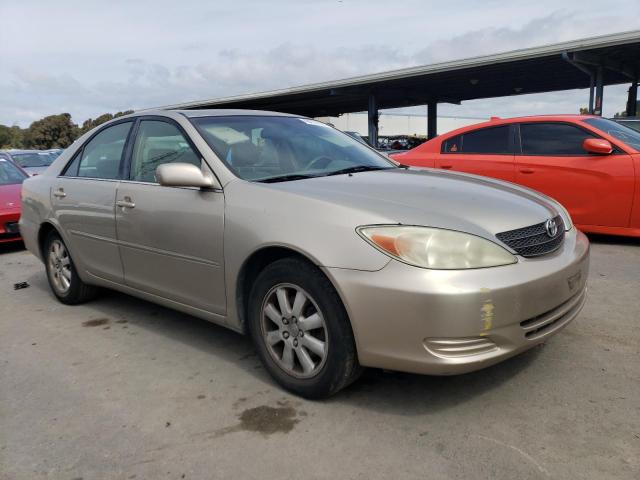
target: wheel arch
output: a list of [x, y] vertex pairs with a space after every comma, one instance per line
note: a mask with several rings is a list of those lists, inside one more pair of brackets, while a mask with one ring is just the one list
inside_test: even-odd
[[285, 258], [297, 258], [313, 266], [327, 279], [334, 289], [340, 299], [349, 319], [350, 326], [353, 331], [353, 325], [349, 316], [347, 308], [340, 289], [336, 288], [332, 278], [325, 273], [317, 261], [307, 254], [289, 246], [279, 245], [264, 246], [253, 252], [245, 261], [239, 271], [236, 282], [235, 304], [239, 322], [243, 331], [246, 331], [246, 322], [248, 314], [249, 298], [250, 291], [256, 278], [264, 268], [276, 261]]
[[55, 232], [62, 237], [59, 230], [52, 222], [48, 221], [44, 221], [40, 226], [38, 230], [37, 238], [37, 242], [40, 255], [43, 260], [45, 259], [45, 253], [44, 249], [45, 245], [45, 241], [51, 232]]

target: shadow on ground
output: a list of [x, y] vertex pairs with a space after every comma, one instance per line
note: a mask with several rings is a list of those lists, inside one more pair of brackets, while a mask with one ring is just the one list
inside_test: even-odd
[[587, 236], [590, 242], [595, 244], [612, 245], [619, 245], [640, 246], [640, 238], [630, 237], [615, 236], [611, 235], [597, 234], [592, 234], [590, 232]]
[[0, 255], [9, 253], [13, 253], [25, 250], [24, 242], [20, 241], [13, 242], [0, 243]]
[[[434, 413], [440, 410], [454, 407], [498, 386], [521, 372], [533, 361], [540, 351], [539, 347], [497, 365], [474, 373], [449, 377], [425, 376], [384, 371], [376, 369], [367, 369], [358, 381], [328, 401], [355, 405], [394, 415], [416, 415]], [[126, 321], [130, 324], [169, 338], [205, 352], [211, 356], [213, 361], [222, 360], [234, 363], [266, 387], [279, 388], [260, 364], [249, 338], [221, 326], [114, 291], [103, 290], [98, 298], [90, 303], [93, 312], [92, 317], [105, 317], [115, 321]], [[46, 291], [52, 302], [56, 301], [49, 289], [43, 272], [31, 275], [28, 280], [32, 287]]]

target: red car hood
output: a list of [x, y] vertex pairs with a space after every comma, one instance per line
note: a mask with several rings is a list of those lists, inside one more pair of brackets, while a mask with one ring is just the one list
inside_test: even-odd
[[21, 192], [22, 184], [12, 184], [10, 185], [0, 185], [0, 211], [13, 210], [20, 210], [21, 202]]

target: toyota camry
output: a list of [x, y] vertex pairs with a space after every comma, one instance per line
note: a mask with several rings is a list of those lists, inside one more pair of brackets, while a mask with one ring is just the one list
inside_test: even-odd
[[251, 336], [263, 365], [281, 386], [304, 397], [315, 398], [331, 395], [355, 380], [365, 366], [425, 374], [448, 375], [472, 371], [494, 364], [547, 340], [576, 317], [584, 304], [589, 257], [589, 241], [574, 227], [567, 211], [551, 198], [514, 184], [466, 174], [399, 166], [369, 147], [322, 122], [294, 115], [242, 110], [142, 111], [101, 125], [74, 142], [44, 173], [24, 181], [20, 229], [29, 250], [43, 260], [52, 293], [64, 304], [78, 304], [94, 297], [99, 287], [113, 289], [197, 316]]

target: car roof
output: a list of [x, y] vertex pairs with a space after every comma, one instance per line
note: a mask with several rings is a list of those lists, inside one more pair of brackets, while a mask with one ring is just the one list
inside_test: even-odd
[[536, 115], [513, 117], [508, 118], [492, 117], [489, 121], [483, 123], [492, 124], [500, 124], [517, 123], [525, 121], [565, 121], [572, 122], [584, 120], [591, 118], [603, 118], [595, 115], [575, 114], [546, 114], [544, 115]]
[[487, 121], [464, 126], [454, 130], [445, 133], [434, 138], [433, 140], [438, 139], [450, 138], [455, 135], [487, 127], [506, 125], [514, 123], [529, 122], [568, 122], [572, 123], [585, 120], [592, 118], [603, 118], [595, 115], [575, 114], [550, 114], [548, 115], [538, 115], [504, 118], [496, 117], [492, 117]]
[[299, 115], [269, 111], [242, 109], [209, 109], [187, 110], [174, 110], [170, 109], [162, 110], [154, 109], [152, 110], [143, 110], [135, 112], [127, 117], [131, 116], [132, 117], [144, 115], [166, 115], [172, 112], [180, 114], [188, 118], [195, 118], [213, 116], [270, 116], [293, 117], [302, 117]]

